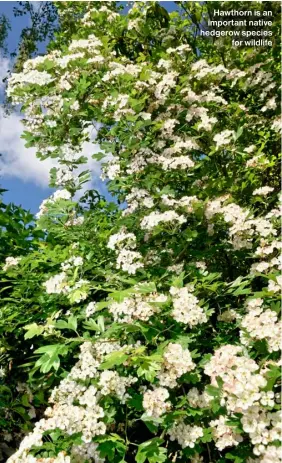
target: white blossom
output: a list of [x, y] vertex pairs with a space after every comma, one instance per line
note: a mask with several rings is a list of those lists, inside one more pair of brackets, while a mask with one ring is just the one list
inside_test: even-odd
[[277, 104], [275, 100], [275, 97], [273, 97], [267, 101], [265, 105], [261, 108], [261, 111], [264, 112], [268, 110], [275, 110], [277, 108]]
[[48, 206], [53, 204], [54, 203], [59, 200], [70, 200], [71, 198], [71, 193], [65, 189], [61, 189], [63, 190], [58, 190], [47, 199], [43, 200], [43, 201], [40, 206], [39, 211], [36, 215], [37, 218], [39, 218], [48, 211]]
[[204, 323], [208, 320], [202, 308], [198, 304], [199, 301], [196, 296], [190, 293], [186, 287], [181, 288], [171, 287], [170, 292], [172, 296], [173, 304], [173, 309], [171, 313], [172, 317], [178, 322], [188, 324], [190, 328], [201, 323]]
[[8, 257], [5, 259], [5, 263], [3, 267], [3, 271], [6, 271], [11, 267], [17, 266], [21, 259], [21, 257]]
[[67, 276], [65, 272], [62, 272], [58, 274], [49, 278], [47, 281], [43, 283], [44, 288], [45, 287], [47, 294], [67, 294], [68, 290], [67, 289]]
[[213, 139], [216, 143], [216, 147], [217, 149], [222, 146], [227, 145], [230, 143], [233, 137], [234, 132], [230, 130], [227, 130], [215, 135]]
[[170, 211], [166, 211], [162, 213], [160, 212], [154, 211], [147, 216], [145, 216], [142, 220], [140, 225], [142, 229], [145, 229], [150, 230], [157, 226], [160, 223], [179, 222], [177, 223], [182, 224], [186, 222], [186, 218], [182, 215], [178, 215], [175, 211], [171, 210]]
[[95, 313], [96, 309], [96, 304], [97, 306], [96, 302], [90, 302], [87, 306], [85, 310], [85, 314], [86, 318], [88, 318], [93, 314]]
[[275, 281], [271, 280], [269, 280], [268, 285], [268, 291], [273, 292], [281, 292], [282, 286], [282, 276], [280, 275], [275, 278]]
[[122, 378], [116, 371], [106, 370], [101, 373], [98, 385], [101, 388], [99, 392], [103, 395], [113, 394], [117, 396], [121, 402], [121, 403], [125, 403], [126, 399], [130, 398], [130, 395], [126, 392], [128, 387], [129, 387], [138, 380], [130, 375]]
[[167, 389], [163, 387], [158, 387], [153, 390], [149, 390], [143, 394], [143, 406], [145, 410], [147, 415], [153, 417], [158, 418], [168, 411], [171, 407], [171, 403], [166, 401], [169, 397], [169, 393]]
[[225, 345], [216, 350], [212, 358], [205, 366], [204, 370], [205, 374], [211, 377], [211, 384], [217, 386], [217, 382], [216, 378], [219, 377], [223, 380], [222, 391], [221, 405], [225, 405], [229, 412], [241, 412], [246, 410], [259, 400], [261, 396], [260, 390], [264, 388], [266, 384], [265, 378], [258, 372], [259, 368], [255, 361], [242, 354], [242, 347], [233, 345]]
[[169, 343], [164, 352], [163, 357], [163, 362], [161, 370], [158, 375], [161, 386], [173, 388], [177, 386], [177, 379], [181, 377], [184, 374], [194, 369], [195, 365], [193, 361], [190, 353], [188, 349], [183, 349], [181, 345], [177, 343]]
[[272, 192], [274, 189], [273, 187], [265, 186], [264, 187], [258, 188], [253, 191], [252, 195], [258, 195], [265, 196]]
[[137, 270], [144, 267], [144, 263], [142, 261], [142, 256], [140, 252], [124, 249], [119, 252], [117, 259], [117, 266], [118, 270], [120, 268], [124, 271], [130, 274], [135, 274]]
[[222, 414], [219, 418], [210, 422], [210, 425], [212, 428], [213, 435], [215, 440], [215, 444], [217, 448], [221, 451], [227, 447], [233, 446], [237, 446], [241, 442], [243, 441], [243, 438], [233, 430], [232, 426], [228, 426], [226, 423], [226, 418]]
[[188, 447], [193, 449], [198, 438], [203, 437], [203, 431], [202, 427], [193, 425], [185, 424], [184, 420], [179, 422], [174, 423], [172, 427], [168, 429], [168, 433], [171, 441], [177, 440], [179, 444], [183, 449]]
[[187, 399], [189, 403], [190, 406], [194, 408], [206, 408], [210, 406], [210, 403], [212, 399], [213, 398], [206, 393], [207, 392], [200, 393], [196, 387], [192, 387], [189, 391], [187, 395]]
[[108, 248], [114, 250], [119, 249], [122, 245], [122, 248], [125, 244], [123, 243], [126, 242], [126, 247], [134, 249], [136, 246], [136, 236], [132, 233], [128, 233], [126, 229], [122, 228], [118, 233], [110, 236], [108, 244]]

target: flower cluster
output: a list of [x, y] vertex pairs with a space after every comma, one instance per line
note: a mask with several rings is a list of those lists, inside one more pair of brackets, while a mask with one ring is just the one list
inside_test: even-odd
[[210, 406], [211, 396], [209, 396], [206, 392], [200, 393], [196, 387], [192, 387], [189, 391], [187, 395], [187, 399], [189, 403], [190, 406], [194, 408], [205, 408]]
[[153, 417], [158, 418], [169, 410], [171, 406], [170, 402], [166, 402], [169, 397], [169, 393], [167, 389], [163, 387], [158, 387], [153, 390], [149, 390], [144, 393], [143, 398], [143, 406], [145, 410], [147, 415]]
[[171, 210], [170, 211], [166, 211], [162, 213], [154, 211], [147, 216], [145, 216], [142, 220], [140, 225], [142, 229], [149, 230], [153, 229], [155, 227], [159, 224], [162, 223], [168, 223], [172, 222], [173, 223], [175, 222], [179, 224], [182, 224], [186, 222], [186, 218], [182, 215], [177, 214], [175, 211]]
[[48, 206], [55, 203], [60, 200], [70, 200], [71, 198], [71, 193], [64, 189], [62, 190], [58, 190], [47, 199], [42, 202], [40, 206], [39, 211], [36, 215], [37, 218], [39, 218], [43, 215], [48, 212]]
[[233, 446], [237, 446], [243, 439], [241, 435], [235, 433], [231, 426], [226, 425], [227, 418], [222, 415], [216, 420], [212, 420], [210, 423], [215, 441], [215, 445], [220, 451], [228, 447]]
[[255, 455], [262, 455], [266, 454], [270, 444], [275, 441], [279, 441], [281, 438], [281, 411], [273, 412], [267, 411], [263, 409], [256, 404], [248, 409], [244, 415], [241, 420], [244, 431], [249, 434], [251, 441], [254, 446], [254, 450], [253, 451]]
[[177, 343], [169, 343], [164, 352], [163, 357], [163, 362], [162, 367], [158, 375], [158, 378], [161, 385], [166, 387], [173, 388], [177, 386], [177, 379], [181, 377], [184, 374], [194, 369], [195, 365], [193, 361], [190, 353], [188, 349], [183, 349], [181, 345]]
[[274, 189], [273, 187], [265, 186], [263, 186], [263, 187], [255, 189], [252, 194], [254, 195], [258, 195], [265, 196], [272, 192]]
[[88, 318], [95, 313], [96, 309], [96, 303], [94, 302], [90, 302], [87, 306], [85, 310], [85, 314], [86, 318]]
[[126, 195], [125, 199], [127, 203], [127, 208], [123, 211], [123, 215], [125, 216], [131, 214], [139, 208], [142, 207], [149, 208], [153, 208], [154, 206], [154, 202], [150, 195], [147, 191], [143, 189], [133, 188], [130, 194]]
[[209, 221], [217, 214], [222, 214], [226, 223], [230, 224], [229, 233], [233, 247], [237, 250], [243, 248], [252, 248], [252, 240], [255, 235], [256, 234], [264, 238], [276, 236], [277, 232], [270, 221], [265, 218], [253, 218], [251, 211], [247, 209], [243, 209], [238, 205], [234, 203], [230, 203], [226, 205], [223, 203], [230, 197], [226, 196], [224, 197], [220, 197], [215, 200], [208, 202], [205, 213], [207, 218]]
[[183, 208], [187, 213], [191, 213], [193, 212], [193, 208], [199, 201], [197, 197], [195, 196], [184, 196], [177, 200], [172, 197], [168, 195], [162, 195], [162, 203], [167, 206], [173, 206], [179, 208]]
[[222, 146], [230, 144], [231, 141], [233, 136], [233, 132], [230, 130], [226, 130], [222, 132], [215, 135], [213, 139], [216, 143], [216, 147], [217, 149], [221, 147]]
[[94, 443], [86, 443], [88, 444], [74, 445], [72, 448], [70, 457], [70, 461], [76, 463], [80, 463], [83, 461], [93, 461], [96, 463], [104, 463], [105, 459], [101, 457], [99, 452], [97, 450], [98, 444]]
[[173, 309], [171, 313], [172, 317], [178, 322], [183, 323], [187, 325], [191, 328], [196, 325], [207, 322], [207, 317], [203, 310], [198, 304], [199, 301], [197, 297], [190, 293], [186, 287], [181, 288], [171, 287], [170, 290], [170, 294], [172, 295], [173, 305]]
[[136, 247], [136, 236], [132, 233], [127, 233], [126, 229], [122, 228], [117, 234], [111, 235], [108, 243], [108, 247], [114, 250], [118, 253], [117, 260], [117, 267], [130, 274], [135, 274], [137, 270], [143, 267], [144, 265], [142, 262], [142, 256], [139, 252], [134, 250]]
[[[32, 433], [26, 436], [22, 442], [18, 451], [9, 459], [9, 463], [30, 461], [29, 455], [29, 451], [33, 445], [39, 446], [43, 444], [43, 432], [59, 429], [70, 435], [80, 432], [84, 443], [84, 452], [88, 453], [92, 451], [96, 454], [96, 447], [93, 448], [92, 439], [95, 435], [105, 434], [106, 430], [106, 426], [101, 419], [104, 417], [104, 412], [101, 406], [98, 405], [98, 396], [96, 387], [92, 385], [88, 387], [80, 382], [93, 377], [97, 374], [97, 368], [100, 364], [100, 359], [95, 358], [95, 350], [90, 343], [86, 343], [81, 346], [81, 354], [78, 362], [73, 368], [68, 375], [52, 393], [49, 401], [55, 405], [46, 409], [45, 415], [46, 417], [37, 422]], [[80, 452], [74, 448], [74, 453]]]
[[20, 257], [8, 257], [5, 259], [5, 263], [3, 267], [3, 271], [7, 271], [10, 267], [17, 266], [21, 259]]
[[50, 278], [45, 282], [43, 283], [43, 287], [44, 286], [47, 293], [48, 294], [67, 294], [67, 281], [66, 283], [67, 274], [64, 272], [62, 272]]
[[61, 266], [62, 272], [49, 278], [48, 280], [43, 283], [47, 294], [62, 294], [67, 295], [72, 302], [78, 303], [83, 300], [87, 298], [89, 290], [89, 284], [88, 280], [80, 279], [77, 281], [73, 281], [72, 276], [78, 269], [82, 267], [84, 262], [82, 256], [72, 256], [62, 263]]
[[168, 431], [169, 436], [171, 441], [176, 440], [182, 448], [191, 447], [189, 448], [194, 448], [196, 442], [199, 438], [203, 436], [203, 431], [202, 427], [198, 426], [193, 426], [186, 424], [183, 420], [174, 424]]
[[62, 272], [52, 277], [51, 277], [46, 281], [43, 284], [48, 295], [49, 294], [61, 294], [66, 295], [74, 302], [78, 303], [87, 298], [89, 291], [89, 284], [88, 280], [81, 279], [73, 284], [69, 284], [70, 282], [68, 276], [66, 272]]
[[259, 400], [261, 395], [260, 390], [266, 386], [266, 380], [258, 371], [259, 367], [255, 361], [242, 354], [243, 348], [240, 346], [226, 345], [215, 351], [214, 355], [206, 365], [204, 371], [207, 375], [211, 377], [211, 384], [217, 386], [217, 382], [216, 378], [219, 377], [223, 380], [221, 401], [226, 407], [229, 412], [241, 412], [247, 409]]
[[143, 296], [139, 294], [135, 294], [132, 298], [126, 298], [121, 302], [112, 302], [109, 306], [109, 311], [113, 316], [114, 320], [126, 323], [132, 323], [136, 320], [141, 320], [146, 321], [153, 315], [158, 312], [158, 305], [167, 301], [167, 297], [162, 294], [154, 294]]
[[264, 311], [262, 306], [264, 300], [260, 299], [254, 299], [249, 301], [247, 307], [249, 312], [241, 319], [241, 326], [243, 330], [240, 334], [242, 344], [248, 344], [249, 341], [254, 340], [261, 340], [265, 339], [267, 343], [269, 352], [277, 351], [280, 349], [282, 329], [282, 323], [278, 319], [278, 315], [274, 311], [269, 309], [265, 310]]
[[126, 389], [132, 384], [137, 381], [137, 378], [133, 378], [132, 376], [123, 377], [119, 376], [117, 372], [109, 370], [106, 370], [101, 373], [99, 381], [99, 387], [101, 388], [100, 393], [103, 395], [114, 394], [120, 399], [121, 403], [125, 403], [126, 399], [130, 397], [126, 392]]

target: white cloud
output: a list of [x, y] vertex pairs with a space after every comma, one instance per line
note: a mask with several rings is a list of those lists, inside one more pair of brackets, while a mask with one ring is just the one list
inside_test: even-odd
[[[24, 128], [21, 119], [21, 115], [15, 111], [8, 115], [5, 114], [4, 109], [0, 107], [0, 175], [2, 176], [18, 178], [26, 182], [30, 182], [44, 188], [48, 187], [49, 181], [49, 172], [51, 168], [58, 165], [56, 159], [49, 158], [43, 161], [37, 158], [35, 148], [25, 148], [26, 141], [21, 138]], [[92, 180], [84, 185], [83, 192], [90, 188], [96, 188], [101, 192], [105, 193], [105, 187], [100, 180], [100, 175], [101, 167], [100, 163], [92, 159], [92, 155], [96, 152], [100, 151], [99, 145], [95, 144], [95, 140], [97, 132], [94, 128], [89, 131], [91, 141], [83, 143], [82, 150], [82, 154], [88, 158], [88, 162], [80, 167], [79, 172], [89, 169], [92, 175]], [[2, 83], [2, 79], [6, 76], [11, 64], [9, 60], [0, 56], [0, 100], [6, 85]]]
[[11, 63], [9, 59], [4, 57], [0, 55], [0, 96], [2, 95], [3, 97], [4, 87], [5, 89], [5, 84], [3, 81], [4, 78], [7, 77], [8, 69], [9, 71]]
[[[99, 144], [96, 144], [93, 142], [96, 136], [96, 131], [93, 131], [91, 136], [92, 142], [85, 142], [82, 146], [82, 150], [81, 154], [88, 159], [87, 163], [80, 166], [77, 172], [79, 173], [85, 170], [89, 169], [91, 173], [91, 181], [84, 184], [81, 193], [83, 194], [88, 189], [95, 189], [99, 190], [102, 195], [105, 190], [104, 185], [100, 179], [101, 169], [101, 163], [93, 159], [92, 155], [100, 151], [101, 151]], [[82, 194], [78, 194], [79, 197]]]
[[2, 84], [2, 79], [6, 76], [10, 66], [10, 61], [9, 59], [4, 57], [0, 55], [0, 72], [1, 86]]
[[34, 1], [32, 0], [31, 2], [36, 12], [37, 11], [41, 8], [43, 1], [44, 0], [40, 1]]
[[[15, 112], [5, 117], [4, 110], [0, 107], [0, 151], [2, 155], [0, 158], [0, 174], [3, 176], [15, 177], [27, 182], [31, 182], [42, 187], [47, 187], [49, 183], [49, 170], [57, 165], [56, 159], [49, 158], [43, 161], [36, 157], [36, 150], [33, 148], [27, 148], [24, 146], [26, 142], [21, 137], [24, 127], [21, 121], [21, 116]], [[82, 154], [87, 157], [88, 162], [81, 167], [80, 171], [90, 169], [92, 176], [92, 183], [84, 186], [95, 188], [101, 187], [99, 178], [100, 174], [100, 163], [92, 159], [92, 155], [100, 150], [99, 145], [89, 142], [85, 142], [82, 147]], [[96, 134], [94, 131], [92, 139]]]
[[[25, 141], [21, 138], [24, 128], [21, 121], [21, 117], [18, 113], [14, 112], [8, 115], [5, 114], [4, 109], [0, 107], [0, 151], [1, 155], [0, 160], [0, 175], [19, 178], [24, 181], [30, 181], [42, 187], [48, 187], [49, 169], [55, 165], [55, 161], [49, 159], [45, 161], [40, 161], [35, 154], [35, 149], [31, 148], [25, 148]], [[0, 56], [0, 93], [4, 93], [5, 85], [2, 81], [7, 75], [7, 73], [11, 66], [10, 60]]]
[[0, 171], [2, 176], [17, 177], [24, 181], [30, 181], [42, 187], [48, 187], [49, 173], [50, 168], [55, 166], [55, 161], [50, 159], [41, 162], [36, 156], [34, 148], [25, 148], [25, 140], [21, 139], [24, 128], [22, 124], [20, 116], [16, 113], [5, 116], [3, 109], [0, 107], [0, 151], [2, 155], [0, 158]]

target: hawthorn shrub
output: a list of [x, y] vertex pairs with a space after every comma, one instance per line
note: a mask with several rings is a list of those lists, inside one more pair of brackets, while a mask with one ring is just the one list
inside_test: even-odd
[[[198, 35], [211, 9], [220, 2], [182, 3], [170, 14], [157, 2], [135, 2], [126, 13], [114, 2], [57, 2], [61, 30], [44, 55], [25, 62], [22, 72], [10, 75], [7, 94], [15, 104], [21, 104], [25, 117], [27, 146], [36, 147], [39, 158], [57, 157], [59, 167], [51, 170], [51, 184], [59, 189], [41, 205], [36, 226], [47, 234], [38, 249], [6, 260], [3, 271], [11, 281], [10, 297], [2, 303], [4, 318], [12, 317], [4, 330], [3, 349], [14, 359], [6, 374], [14, 381], [13, 393], [23, 391], [18, 422], [11, 422], [15, 410], [6, 408], [10, 422], [2, 432], [4, 442], [22, 437], [18, 450], [8, 459], [9, 463], [194, 462], [276, 463], [280, 461], [279, 440], [279, 367], [281, 260], [279, 253], [279, 151], [281, 126], [278, 89], [280, 81], [277, 2], [266, 2], [274, 15], [273, 30], [276, 34], [273, 48], [231, 49], [230, 40], [209, 40]], [[91, 143], [94, 126], [102, 150], [92, 156], [103, 163], [102, 177], [108, 181], [108, 189], [121, 205], [121, 209], [90, 192], [75, 201], [91, 174], [83, 166], [88, 159], [81, 154], [85, 143]], [[240, 6], [263, 11], [265, 2], [228, 2]]]

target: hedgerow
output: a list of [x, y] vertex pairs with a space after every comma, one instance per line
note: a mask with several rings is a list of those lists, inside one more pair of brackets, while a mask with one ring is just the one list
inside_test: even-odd
[[[211, 41], [196, 32], [215, 2], [195, 3], [189, 16], [186, 1], [170, 14], [156, 2], [135, 2], [126, 14], [113, 2], [57, 2], [62, 27], [45, 55], [26, 61], [22, 72], [10, 75], [7, 93], [15, 104], [21, 104], [25, 117], [27, 145], [35, 147], [40, 158], [57, 158], [60, 167], [51, 170], [51, 185], [59, 189], [41, 205], [35, 224], [46, 236], [26, 255], [8, 256], [2, 271], [11, 286], [2, 304], [2, 340], [7, 362], [3, 369], [2, 386], [13, 399], [7, 399], [5, 425], [2, 433], [4, 441], [24, 438], [8, 462], [100, 463], [223, 462], [279, 463], [279, 367], [281, 260], [279, 253], [279, 147], [280, 143], [278, 42], [272, 48], [232, 49], [228, 39]], [[94, 127], [102, 150], [92, 156], [103, 163], [103, 177], [120, 208], [89, 191], [77, 201], [91, 174], [82, 166], [89, 160], [81, 154], [85, 143], [91, 143]], [[263, 2], [239, 2], [242, 6], [263, 11]]]

